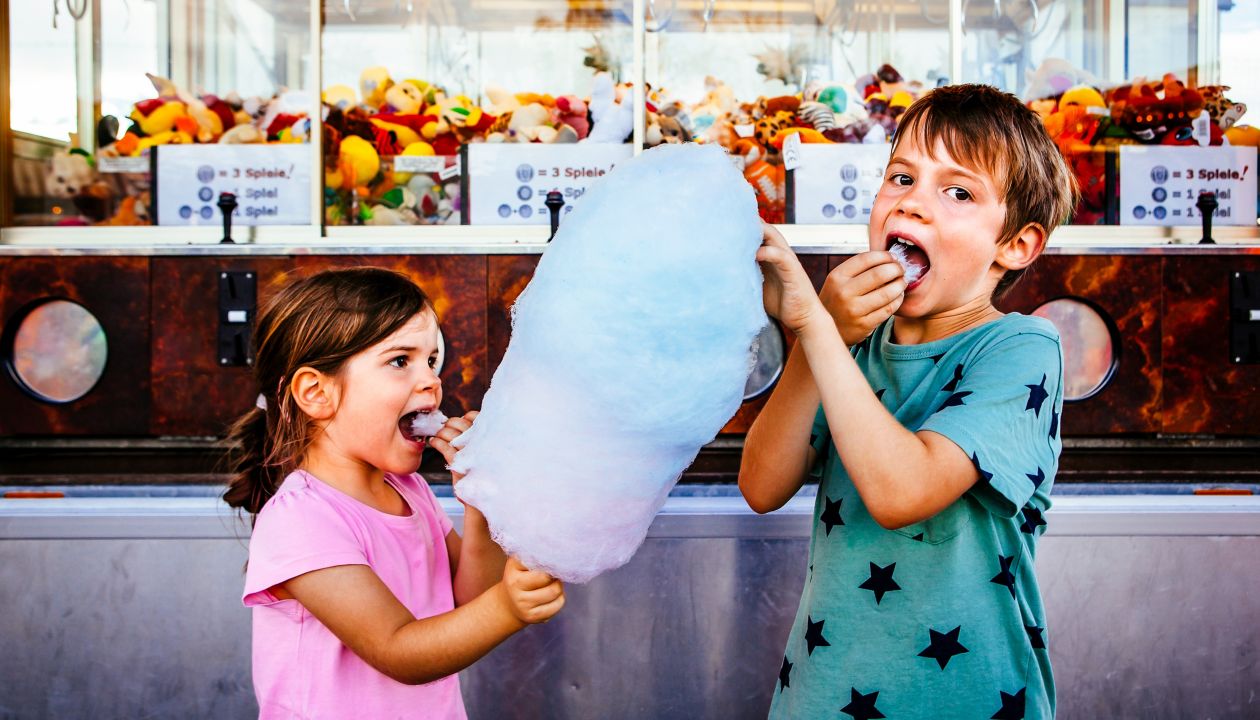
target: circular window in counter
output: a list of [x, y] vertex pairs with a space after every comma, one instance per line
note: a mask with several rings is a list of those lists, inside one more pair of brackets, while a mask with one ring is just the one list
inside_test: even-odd
[[56, 404], [73, 402], [85, 396], [100, 380], [107, 362], [108, 346], [104, 329], [95, 316], [81, 305], [67, 300], [49, 299], [32, 304], [12, 318], [5, 329], [3, 347], [5, 364], [10, 374], [23, 390], [38, 400]]
[[774, 385], [782, 374], [785, 363], [785, 339], [778, 323], [771, 321], [759, 333], [750, 350], [752, 368], [745, 385], [744, 400], [749, 401], [766, 394]]
[[1059, 298], [1043, 304], [1034, 311], [1033, 315], [1047, 319], [1055, 325], [1060, 335], [1064, 359], [1064, 400], [1069, 402], [1085, 400], [1101, 391], [1111, 379], [1118, 365], [1119, 336], [1114, 324], [1104, 311], [1088, 302], [1077, 298]]

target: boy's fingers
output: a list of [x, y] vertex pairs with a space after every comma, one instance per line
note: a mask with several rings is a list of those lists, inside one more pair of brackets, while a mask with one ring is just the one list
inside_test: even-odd
[[780, 232], [770, 224], [762, 223], [763, 237], [763, 246], [776, 247], [786, 249], [790, 249], [790, 247]]
[[854, 278], [873, 267], [888, 263], [897, 264], [892, 255], [885, 251], [868, 251], [853, 256], [839, 265], [833, 272], [838, 272], [842, 277]]
[[849, 279], [844, 286], [844, 293], [853, 297], [867, 294], [902, 278], [905, 272], [898, 263], [886, 263], [876, 265]]

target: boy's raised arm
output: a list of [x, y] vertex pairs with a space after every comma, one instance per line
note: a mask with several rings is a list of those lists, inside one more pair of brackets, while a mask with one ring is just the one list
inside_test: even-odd
[[791, 352], [783, 374], [773, 393], [747, 433], [742, 455], [738, 482], [741, 492], [751, 508], [760, 514], [781, 508], [802, 486], [815, 459], [815, 453], [809, 442], [812, 425], [820, 400], [803, 351], [798, 347]]

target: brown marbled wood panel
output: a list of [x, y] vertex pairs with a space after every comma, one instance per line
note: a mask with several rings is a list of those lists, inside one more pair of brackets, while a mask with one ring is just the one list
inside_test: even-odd
[[[766, 393], [759, 398], [743, 403], [735, 415], [722, 429], [721, 434], [745, 434], [769, 398], [770, 393]], [[832, 256], [803, 254], [799, 257], [816, 290], [820, 290], [830, 268], [832, 260]], [[785, 331], [784, 335], [786, 343], [785, 348], [789, 353], [795, 342], [795, 336], [790, 332]]]
[[492, 255], [488, 257], [487, 286], [487, 365], [490, 378], [503, 359], [511, 336], [510, 307], [528, 284], [542, 255], [528, 255]]
[[1229, 355], [1229, 277], [1233, 271], [1260, 271], [1260, 254], [1223, 256], [1169, 257], [1164, 260], [1165, 309], [1163, 343], [1165, 393], [1162, 432], [1169, 433], [1260, 436], [1260, 365], [1233, 364]]
[[147, 434], [150, 417], [150, 396], [149, 259], [140, 257], [82, 257], [48, 256], [0, 258], [0, 321], [7, 325], [18, 311], [41, 298], [62, 298], [81, 304], [99, 320], [105, 333], [109, 351], [104, 371], [96, 386], [84, 397], [68, 404], [56, 405], [38, 401], [23, 391], [6, 371], [0, 382], [0, 435], [131, 436]]
[[211, 258], [154, 258], [154, 342], [153, 365], [154, 389], [154, 433], [165, 435], [221, 435], [230, 421], [250, 407], [257, 392], [248, 368], [222, 368], [217, 363], [217, 274], [225, 269], [257, 272], [259, 308], [288, 282], [328, 268], [368, 265], [394, 269], [411, 277], [431, 298], [441, 321], [446, 343], [446, 363], [442, 373], [444, 389], [443, 411], [450, 414], [479, 406], [487, 384], [485, 369], [486, 321], [485, 304], [486, 258], [478, 255], [326, 256], [311, 255], [286, 258], [261, 257]]
[[1046, 255], [1041, 258], [1000, 304], [1001, 309], [1029, 314], [1042, 304], [1055, 298], [1070, 297], [1084, 299], [1102, 310], [1113, 321], [1119, 337], [1119, 362], [1111, 379], [1098, 393], [1086, 399], [1065, 404], [1062, 422], [1063, 435], [1087, 436], [1155, 433], [1161, 430], [1162, 395], [1163, 391], [1161, 335], [1162, 294], [1160, 257], [1151, 255]]

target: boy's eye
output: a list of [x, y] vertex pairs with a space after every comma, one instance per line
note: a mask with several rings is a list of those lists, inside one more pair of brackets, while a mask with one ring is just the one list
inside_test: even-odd
[[972, 199], [972, 196], [970, 192], [962, 188], [956, 187], [951, 187], [946, 190], [947, 193], [951, 194], [955, 200], [964, 201], [968, 201]]
[[393, 358], [388, 362], [389, 365], [400, 368], [405, 368], [408, 363], [408, 357], [405, 355], [401, 355]]
[[907, 186], [912, 184], [913, 182], [912, 178], [906, 174], [902, 173], [894, 173], [889, 177], [889, 181], [897, 185]]

